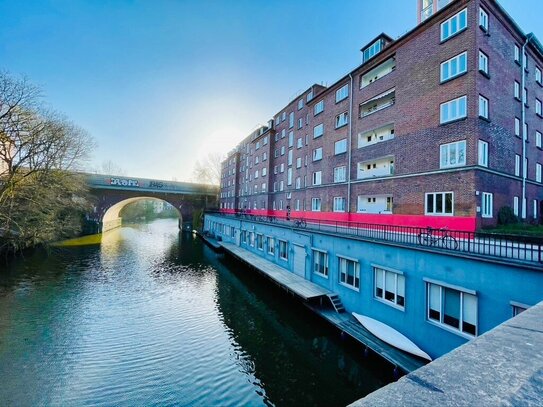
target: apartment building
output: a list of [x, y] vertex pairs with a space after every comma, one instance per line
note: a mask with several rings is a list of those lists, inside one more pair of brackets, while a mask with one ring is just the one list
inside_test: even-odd
[[257, 214], [306, 218], [417, 226], [447, 227], [460, 230], [471, 230], [496, 224], [499, 208], [509, 205], [521, 220], [540, 222], [543, 209], [542, 164], [543, 45], [531, 34], [525, 34], [495, 0], [418, 0], [418, 25], [397, 40], [382, 33], [362, 48], [362, 64], [330, 86], [313, 85], [275, 114], [269, 122], [244, 139], [222, 164], [220, 207], [226, 212], [250, 210]]

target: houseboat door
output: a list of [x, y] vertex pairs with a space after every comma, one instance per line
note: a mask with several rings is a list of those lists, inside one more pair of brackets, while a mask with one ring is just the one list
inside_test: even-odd
[[306, 255], [304, 246], [299, 246], [295, 244], [293, 245], [294, 251], [294, 258], [293, 263], [294, 269], [294, 273], [300, 276], [305, 278], [306, 259]]

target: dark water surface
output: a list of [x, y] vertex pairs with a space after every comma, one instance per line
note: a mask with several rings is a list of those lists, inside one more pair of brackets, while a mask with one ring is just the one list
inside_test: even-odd
[[149, 224], [122, 228], [106, 233], [100, 246], [58, 249], [49, 254], [37, 252], [0, 267], [0, 406], [63, 405], [145, 406], [152, 405], [252, 405], [323, 406], [346, 405], [390, 381], [391, 368], [375, 358], [364, 359], [362, 348], [340, 340], [338, 333], [268, 281], [234, 261], [218, 256], [193, 236], [179, 234], [176, 220], [160, 220]]

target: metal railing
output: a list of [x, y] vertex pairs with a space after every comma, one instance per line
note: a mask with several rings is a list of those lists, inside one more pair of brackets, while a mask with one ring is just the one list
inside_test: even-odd
[[257, 215], [248, 210], [234, 213], [226, 213], [218, 211], [206, 211], [206, 213], [255, 222], [275, 224], [280, 226], [303, 230], [310, 230], [390, 242], [415, 246], [436, 250], [452, 251], [470, 255], [487, 256], [526, 262], [543, 263], [543, 239], [538, 237], [452, 230], [445, 228], [440, 229], [380, 224], [301, 218]]

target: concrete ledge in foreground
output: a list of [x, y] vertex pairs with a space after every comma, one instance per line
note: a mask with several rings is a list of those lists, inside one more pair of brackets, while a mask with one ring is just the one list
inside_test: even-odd
[[490, 331], [429, 364], [403, 377], [397, 382], [388, 385], [355, 402], [349, 406], [538, 406], [543, 406], [543, 301], [514, 318], [507, 321]]

